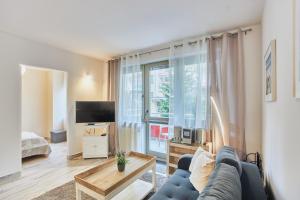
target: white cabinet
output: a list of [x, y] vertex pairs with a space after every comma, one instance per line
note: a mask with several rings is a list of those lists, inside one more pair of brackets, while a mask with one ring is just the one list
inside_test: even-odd
[[108, 158], [109, 151], [108, 144], [109, 144], [108, 137], [109, 132], [107, 131], [109, 130], [108, 125], [104, 125], [100, 124], [102, 125], [95, 125], [89, 126], [91, 125], [86, 126], [86, 131], [83, 137], [82, 143], [83, 147], [83, 158], [97, 158], [104, 157]]

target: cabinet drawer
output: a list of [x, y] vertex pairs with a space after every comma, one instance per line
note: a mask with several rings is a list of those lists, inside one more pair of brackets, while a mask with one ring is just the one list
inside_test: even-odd
[[103, 157], [107, 157], [108, 155], [108, 137], [106, 136], [84, 136], [83, 139], [83, 156], [84, 158]]
[[108, 140], [107, 136], [91, 136], [87, 137], [84, 137], [83, 140], [83, 145], [106, 145], [108, 144]]
[[96, 154], [100, 155], [104, 155], [102, 154], [106, 155], [108, 152], [108, 148], [109, 147], [105, 146], [97, 145], [99, 146], [94, 146], [94, 150]]
[[93, 153], [106, 152], [108, 151], [107, 146], [100, 145], [94, 144], [90, 145], [85, 145], [83, 146], [83, 150], [84, 152]]
[[107, 146], [108, 148], [107, 143], [83, 143], [83, 148], [86, 149], [97, 149], [101, 150], [107, 148]]

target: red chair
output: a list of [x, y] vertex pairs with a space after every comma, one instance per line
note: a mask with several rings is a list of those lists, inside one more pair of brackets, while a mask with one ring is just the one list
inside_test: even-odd
[[159, 139], [160, 133], [160, 126], [158, 125], [150, 125], [151, 127], [150, 126], [151, 132], [151, 139]]
[[167, 126], [166, 127], [162, 127], [161, 129], [161, 133], [160, 138], [166, 140], [168, 139], [168, 134], [169, 130]]

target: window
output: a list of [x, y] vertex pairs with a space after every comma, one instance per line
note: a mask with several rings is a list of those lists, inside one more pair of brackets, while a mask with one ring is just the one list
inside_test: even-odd
[[[200, 128], [205, 128], [205, 122], [207, 118], [206, 113], [207, 115], [207, 97], [208, 89], [207, 78], [206, 73], [207, 75], [206, 63], [187, 63], [184, 67], [184, 89], [185, 87], [184, 94], [184, 110], [185, 126], [188, 128], [193, 127], [196, 122], [196, 117], [202, 124]], [[197, 110], [200, 110], [199, 117], [198, 119], [196, 114]], [[196, 109], [199, 105], [200, 109]], [[199, 74], [198, 69], [200, 72]]]
[[152, 67], [150, 71], [149, 72], [149, 87], [150, 91], [149, 95], [150, 101], [150, 115], [151, 117], [164, 118], [168, 118], [169, 116], [169, 107], [170, 85], [170, 72], [169, 74], [170, 69], [166, 67], [162, 68], [163, 67]]
[[170, 105], [171, 113], [170, 111], [171, 120], [175, 126], [181, 126], [187, 128], [206, 128], [208, 116], [207, 117], [208, 103], [209, 105], [208, 94], [209, 90], [208, 85], [208, 75], [206, 59], [198, 59], [202, 56], [196, 55], [191, 56], [176, 58], [172, 60], [172, 67], [174, 71], [171, 87], [174, 91], [171, 90], [171, 96]]
[[138, 70], [134, 69], [134, 67], [129, 67], [125, 70], [127, 71], [122, 71], [122, 87], [121, 94], [122, 96], [127, 98], [124, 98], [122, 102], [123, 104], [122, 108], [123, 110], [123, 114], [122, 119], [125, 121], [129, 122], [133, 122], [140, 121], [142, 116], [143, 110], [143, 103], [142, 99], [143, 95], [143, 73], [140, 66]]

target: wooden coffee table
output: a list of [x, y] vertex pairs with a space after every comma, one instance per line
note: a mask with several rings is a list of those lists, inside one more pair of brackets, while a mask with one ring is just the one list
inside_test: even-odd
[[[143, 154], [135, 152], [129, 152], [127, 155], [128, 162], [124, 172], [119, 172], [117, 168], [116, 158], [110, 159], [93, 168], [86, 171], [75, 176], [76, 194], [76, 199], [81, 200], [81, 196], [82, 192], [83, 192], [99, 200], [106, 200], [110, 199], [117, 200], [129, 200], [142, 199], [148, 195], [151, 191], [155, 191], [156, 185], [156, 158], [153, 156]], [[137, 179], [149, 170], [152, 170], [152, 183], [150, 183]]]

